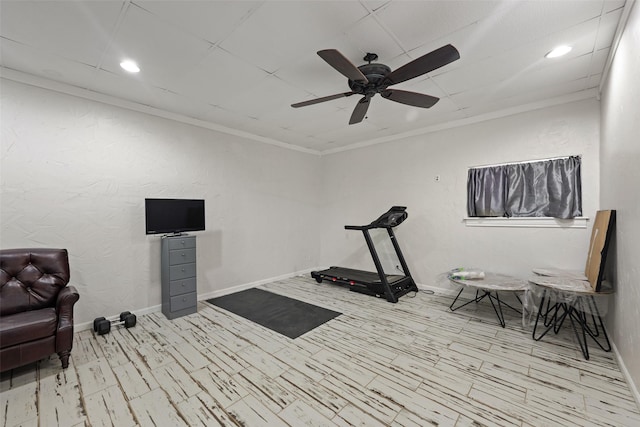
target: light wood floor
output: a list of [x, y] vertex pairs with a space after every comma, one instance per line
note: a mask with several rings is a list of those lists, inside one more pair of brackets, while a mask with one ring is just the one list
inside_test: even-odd
[[294, 341], [206, 303], [200, 303], [198, 313], [169, 322], [161, 313], [140, 316], [136, 327], [128, 330], [121, 328], [99, 338], [90, 331], [77, 332], [69, 368], [62, 372], [57, 357], [1, 375], [0, 419], [3, 426], [134, 426], [224, 425], [229, 426], [380, 426], [384, 425], [403, 426], [640, 426], [640, 413], [612, 355], [591, 347], [591, 361], [585, 361], [568, 333], [547, 337], [535, 343], [517, 315], [506, 315], [507, 328], [499, 327], [489, 303], [472, 304], [452, 314], [448, 309], [452, 297], [421, 294], [403, 296], [397, 305], [329, 284], [317, 284], [309, 278], [301, 277], [267, 284], [263, 288], [344, 313]]

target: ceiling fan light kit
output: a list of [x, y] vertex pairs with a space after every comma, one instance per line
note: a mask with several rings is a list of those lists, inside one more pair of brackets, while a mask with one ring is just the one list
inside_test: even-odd
[[416, 59], [393, 71], [386, 65], [372, 62], [379, 58], [375, 53], [367, 53], [363, 59], [368, 63], [357, 67], [336, 49], [321, 50], [316, 53], [335, 69], [346, 77], [351, 91], [314, 99], [293, 104], [290, 106], [297, 108], [358, 94], [363, 96], [356, 105], [348, 124], [355, 124], [361, 122], [365, 117], [372, 97], [379, 93], [382, 97], [399, 103], [422, 108], [430, 108], [438, 102], [439, 98], [424, 94], [388, 88], [388, 87], [428, 73], [459, 59], [460, 55], [455, 47], [449, 44]]

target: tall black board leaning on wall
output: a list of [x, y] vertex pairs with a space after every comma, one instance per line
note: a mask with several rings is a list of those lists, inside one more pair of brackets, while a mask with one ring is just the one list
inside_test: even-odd
[[[338, 284], [348, 286], [352, 291], [387, 299], [388, 302], [397, 303], [400, 297], [410, 292], [417, 292], [418, 288], [411, 275], [392, 228], [401, 224], [409, 216], [404, 206], [394, 206], [368, 225], [358, 226], [344, 226], [348, 230], [358, 230], [362, 231], [376, 268], [376, 272], [372, 272], [342, 267], [333, 266], [325, 270], [311, 272], [311, 276], [319, 283], [325, 280]], [[389, 275], [385, 273], [369, 231], [377, 228], [382, 228], [386, 229], [393, 245], [404, 275]]]

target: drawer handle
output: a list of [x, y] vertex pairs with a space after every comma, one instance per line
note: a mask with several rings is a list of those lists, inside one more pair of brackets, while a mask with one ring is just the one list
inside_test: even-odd
[[182, 301], [185, 302], [186, 302], [186, 298], [183, 298]]
[[184, 253], [182, 253], [181, 256], [184, 257], [187, 255]]
[[180, 270], [183, 272], [185, 272], [185, 269], [183, 268]]

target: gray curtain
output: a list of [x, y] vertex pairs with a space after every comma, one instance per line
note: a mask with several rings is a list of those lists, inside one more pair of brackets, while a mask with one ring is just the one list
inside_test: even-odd
[[471, 217], [482, 217], [505, 216], [505, 201], [507, 197], [506, 171], [503, 166], [469, 169], [468, 176], [468, 215]]
[[581, 162], [579, 157], [569, 157], [569, 158], [482, 168], [470, 169], [468, 175], [468, 216], [544, 217], [571, 218], [582, 215], [581, 174]]

